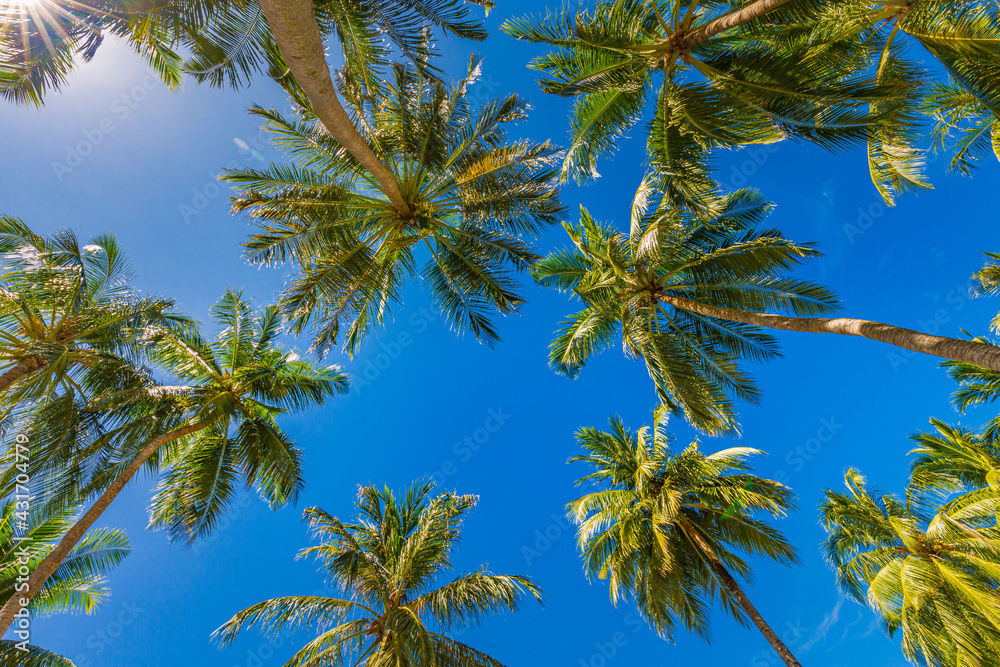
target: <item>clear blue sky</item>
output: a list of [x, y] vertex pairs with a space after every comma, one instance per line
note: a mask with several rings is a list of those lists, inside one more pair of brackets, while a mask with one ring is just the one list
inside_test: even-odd
[[[301, 509], [314, 504], [349, 517], [357, 484], [371, 482], [400, 488], [416, 478], [447, 469], [446, 487], [482, 497], [467, 523], [456, 567], [466, 571], [486, 562], [495, 572], [529, 574], [547, 591], [544, 610], [533, 605], [464, 634], [463, 640], [510, 665], [606, 666], [640, 664], [770, 665], [764, 638], [716, 613], [712, 646], [682, 634], [672, 646], [638, 625], [628, 606], [612, 607], [605, 586], [586, 582], [562, 508], [575, 497], [574, 431], [619, 413], [634, 427], [647, 422], [655, 399], [643, 367], [612, 351], [595, 360], [575, 382], [552, 374], [545, 351], [558, 320], [574, 308], [565, 296], [528, 286], [523, 315], [502, 320], [503, 344], [493, 351], [451, 333], [440, 320], [423, 323], [420, 309], [432, 307], [420, 289], [409, 290], [395, 321], [353, 360], [337, 359], [358, 377], [368, 368], [371, 383], [318, 411], [285, 419], [284, 425], [305, 452], [307, 489], [298, 506], [275, 512], [248, 496], [214, 537], [188, 550], [144, 529], [149, 481], [135, 482], [107, 514], [107, 523], [128, 530], [135, 551], [111, 576], [113, 598], [94, 616], [61, 616], [35, 621], [35, 642], [75, 660], [80, 667], [124, 665], [270, 667], [280, 665], [307, 636], [271, 645], [252, 631], [223, 652], [207, 636], [237, 610], [272, 596], [310, 593], [322, 585], [314, 563], [292, 561], [307, 539]], [[110, 229], [120, 237], [138, 268], [143, 291], [173, 296], [184, 310], [200, 318], [227, 286], [239, 286], [263, 304], [275, 299], [287, 272], [247, 267], [239, 244], [250, 230], [246, 220], [228, 215], [227, 192], [214, 179], [222, 167], [280, 158], [245, 111], [251, 103], [287, 107], [279, 88], [266, 78], [239, 94], [190, 84], [169, 93], [124, 49], [110, 42], [43, 111], [0, 107], [1, 213], [17, 215], [42, 233], [69, 226], [82, 237]], [[925, 427], [930, 416], [959, 421], [948, 400], [953, 387], [934, 359], [901, 356], [885, 345], [844, 337], [784, 334], [785, 358], [755, 370], [765, 394], [761, 406], [742, 406], [743, 443], [771, 453], [756, 462], [762, 475], [783, 475], [798, 497], [799, 509], [778, 525], [801, 550], [802, 564], [791, 569], [760, 562], [749, 596], [807, 666], [904, 665], [898, 645], [884, 637], [869, 610], [841, 598], [821, 553], [817, 508], [824, 487], [839, 486], [846, 467], [858, 466], [879, 486], [896, 491], [906, 482], [908, 434]], [[869, 181], [863, 152], [832, 156], [815, 148], [783, 144], [771, 152], [740, 151], [726, 156], [720, 176], [729, 186], [754, 185], [779, 204], [770, 222], [796, 241], [816, 241], [826, 255], [801, 273], [838, 290], [849, 314], [945, 334], [984, 333], [999, 303], [967, 300], [968, 276], [982, 264], [981, 250], [1000, 251], [996, 230], [997, 163], [985, 163], [974, 180], [946, 174], [941, 159], [930, 168], [937, 190], [903, 198], [899, 206], [886, 211]], [[568, 101], [542, 95], [525, 63], [539, 51], [497, 32], [502, 19], [530, 10], [536, 3], [509, 0], [490, 16], [491, 40], [475, 48], [485, 56], [484, 82], [497, 93], [519, 91], [532, 99], [535, 111], [519, 131], [536, 140], [566, 141]], [[604, 160], [597, 184], [563, 192], [573, 215], [582, 202], [600, 219], [626, 224], [632, 194], [642, 174], [642, 130], [636, 130], [614, 160]], [[473, 452], [454, 447], [483, 428], [492, 411], [502, 413], [504, 423]], [[444, 41], [449, 70], [458, 75], [470, 44]], [[412, 340], [389, 361], [378, 358], [405, 334]], [[561, 229], [541, 239], [544, 250], [564, 244]], [[694, 436], [678, 420], [674, 429], [681, 447]], [[705, 439], [705, 451], [733, 445], [733, 441]], [[859, 210], [871, 208], [878, 215], [858, 228]], [[990, 416], [976, 413], [961, 419], [973, 425]]]

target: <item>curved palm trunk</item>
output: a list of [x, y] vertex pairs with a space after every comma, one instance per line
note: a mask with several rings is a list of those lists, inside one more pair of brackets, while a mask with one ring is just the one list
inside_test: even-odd
[[801, 665], [788, 648], [766, 622], [743, 592], [738, 583], [725, 567], [714, 550], [695, 527], [686, 520], [682, 519], [677, 523], [687, 536], [691, 539], [710, 566], [722, 585], [733, 594], [741, 606], [777, 654], [788, 667], [801, 667]]
[[723, 15], [687, 34], [684, 41], [686, 48], [690, 49], [716, 35], [757, 18], [785, 3], [790, 0], [758, 0], [751, 4], [738, 10]]
[[23, 359], [16, 365], [7, 371], [0, 375], [0, 393], [5, 391], [18, 380], [26, 376], [39, 370], [45, 366], [45, 359], [37, 355], [33, 355]]
[[1000, 347], [969, 341], [931, 335], [904, 328], [872, 321], [849, 318], [807, 318], [793, 317], [712, 306], [669, 295], [658, 295], [659, 300], [680, 309], [719, 319], [781, 330], [817, 333], [829, 333], [862, 337], [890, 344], [900, 348], [953, 360], [969, 363], [1000, 372]]
[[354, 126], [341, 104], [332, 81], [321, 35], [314, 11], [314, 0], [260, 0], [260, 4], [280, 52], [296, 81], [305, 93], [326, 130], [375, 177], [399, 215], [407, 219], [412, 213], [404, 198], [394, 174], [379, 159]]
[[135, 474], [156, 451], [164, 445], [206, 428], [207, 424], [197, 423], [154, 438], [143, 448], [126, 468], [101, 495], [81, 518], [73, 525], [56, 546], [39, 564], [28, 579], [28, 590], [23, 592], [15, 592], [0, 609], [0, 636], [6, 633], [19, 611], [25, 607], [57, 569], [86, 533], [116, 498]]

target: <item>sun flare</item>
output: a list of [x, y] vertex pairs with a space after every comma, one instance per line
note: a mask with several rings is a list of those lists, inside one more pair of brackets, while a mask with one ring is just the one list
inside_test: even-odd
[[43, 15], [49, 15], [54, 7], [52, 0], [0, 0], [0, 21], [5, 21], [14, 18], [14, 20], [24, 20], [24, 18], [31, 18], [36, 20]]
[[11, 9], [17, 12], [20, 10], [25, 10], [37, 7], [43, 4], [47, 0], [0, 0], [0, 7], [4, 10]]

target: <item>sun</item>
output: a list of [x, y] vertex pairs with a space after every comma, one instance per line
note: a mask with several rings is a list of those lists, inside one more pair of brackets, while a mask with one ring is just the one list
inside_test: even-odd
[[60, 18], [72, 18], [70, 11], [59, 2], [55, 0], [0, 0], [0, 28], [16, 30], [19, 25], [22, 30], [41, 33], [45, 42], [49, 43], [49, 33], [58, 34], [63, 34], [63, 29], [60, 25]]
[[43, 8], [50, 4], [50, 0], [0, 0], [0, 21], [11, 16], [37, 15]]
[[12, 9], [16, 11], [20, 9], [27, 9], [40, 6], [46, 1], [44, 0], [0, 0], [0, 7], [7, 9]]

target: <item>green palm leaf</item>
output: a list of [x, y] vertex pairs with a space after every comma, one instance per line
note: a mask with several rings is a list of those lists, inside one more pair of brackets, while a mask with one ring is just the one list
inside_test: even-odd
[[762, 452], [748, 448], [734, 448], [705, 456], [695, 443], [676, 453], [666, 429], [668, 410], [662, 406], [655, 415], [655, 426], [633, 431], [626, 428], [620, 418], [612, 417], [608, 432], [586, 427], [576, 437], [584, 453], [569, 460], [589, 464], [591, 472], [578, 481], [602, 488], [570, 503], [567, 510], [578, 525], [578, 539], [588, 577], [607, 580], [613, 603], [627, 600], [635, 604], [642, 616], [661, 637], [672, 639], [678, 627], [709, 637], [711, 608], [717, 604], [740, 622], [748, 622], [750, 613], [733, 576], [749, 579], [750, 569], [737, 550], [790, 565], [796, 561], [795, 550], [778, 531], [754, 515], [781, 517], [790, 508], [791, 492], [781, 484], [751, 475], [747, 459]]
[[762, 311], [782, 310], [805, 315], [826, 313], [837, 304], [832, 294], [823, 287], [784, 275], [817, 252], [810, 246], [794, 244], [775, 230], [754, 229], [766, 216], [771, 206], [754, 191], [744, 190], [719, 198], [709, 219], [671, 201], [668, 193], [659, 198], [644, 188], [637, 194], [628, 236], [596, 221], [583, 209], [578, 225], [564, 225], [574, 246], [551, 254], [534, 265], [531, 273], [540, 284], [575, 294], [582, 308], [562, 323], [550, 348], [550, 366], [559, 373], [575, 378], [593, 355], [610, 347], [619, 336], [626, 355], [643, 359], [661, 401], [708, 433], [734, 432], [737, 428], [733, 397], [753, 402], [760, 397], [751, 377], [740, 366], [738, 360], [765, 361], [778, 355], [777, 341], [758, 327], [711, 318], [668, 304], [670, 296], [728, 308]]
[[[1000, 633], [996, 576], [1000, 575], [1000, 552], [997, 548], [996, 510], [1000, 499], [993, 488], [972, 493], [933, 509], [929, 517], [916, 506], [869, 489], [863, 476], [851, 469], [845, 476], [846, 494], [828, 490], [821, 514], [829, 535], [825, 547], [843, 590], [879, 614], [889, 635], [900, 632], [904, 654], [914, 663], [940, 666], [956, 664], [985, 665], [982, 656], [995, 654]], [[944, 483], [944, 489], [963, 474], [964, 463], [954, 455], [955, 451], [933, 436], [920, 436], [920, 455], [914, 465], [914, 493], [926, 490], [926, 485]], [[938, 432], [950, 439], [958, 433], [941, 427]]]
[[491, 574], [484, 569], [462, 575], [436, 588], [435, 583], [450, 567], [450, 555], [456, 546], [462, 521], [476, 503], [476, 497], [447, 494], [431, 497], [431, 483], [414, 484], [402, 495], [371, 486], [359, 487], [357, 501], [358, 518], [348, 525], [317, 507], [304, 512], [319, 543], [302, 550], [300, 557], [316, 557], [331, 586], [345, 595], [341, 598], [302, 596], [271, 599], [239, 612], [212, 635], [223, 645], [233, 642], [244, 627], [255, 624], [271, 636], [288, 629], [315, 630], [318, 635], [295, 654], [288, 664], [303, 667], [310, 665], [446, 665], [450, 667], [503, 667], [498, 661], [435, 630], [441, 628], [450, 632], [485, 620], [505, 610], [516, 611], [521, 598], [529, 594], [541, 602], [541, 590], [526, 577]]
[[255, 264], [293, 263], [297, 274], [282, 296], [281, 307], [296, 331], [315, 330], [315, 348], [323, 353], [341, 339], [348, 353], [391, 316], [408, 278], [417, 277], [425, 283], [454, 331], [470, 333], [490, 345], [501, 339], [494, 315], [516, 312], [523, 301], [515, 275], [537, 259], [529, 241], [563, 215], [554, 180], [555, 152], [546, 144], [507, 141], [507, 125], [525, 118], [527, 103], [513, 94], [473, 107], [469, 95], [482, 67], [474, 58], [464, 79], [452, 87], [423, 76], [418, 69], [395, 65], [387, 82], [386, 96], [375, 106], [368, 97], [353, 95], [367, 85], [354, 76], [345, 76], [340, 90], [351, 103], [356, 123], [382, 161], [391, 167], [415, 216], [401, 219], [373, 178], [308, 118], [289, 121], [273, 111], [257, 110], [293, 162], [257, 170], [232, 171], [226, 178], [247, 188], [236, 200], [234, 210], [248, 212], [260, 230], [248, 243]]

